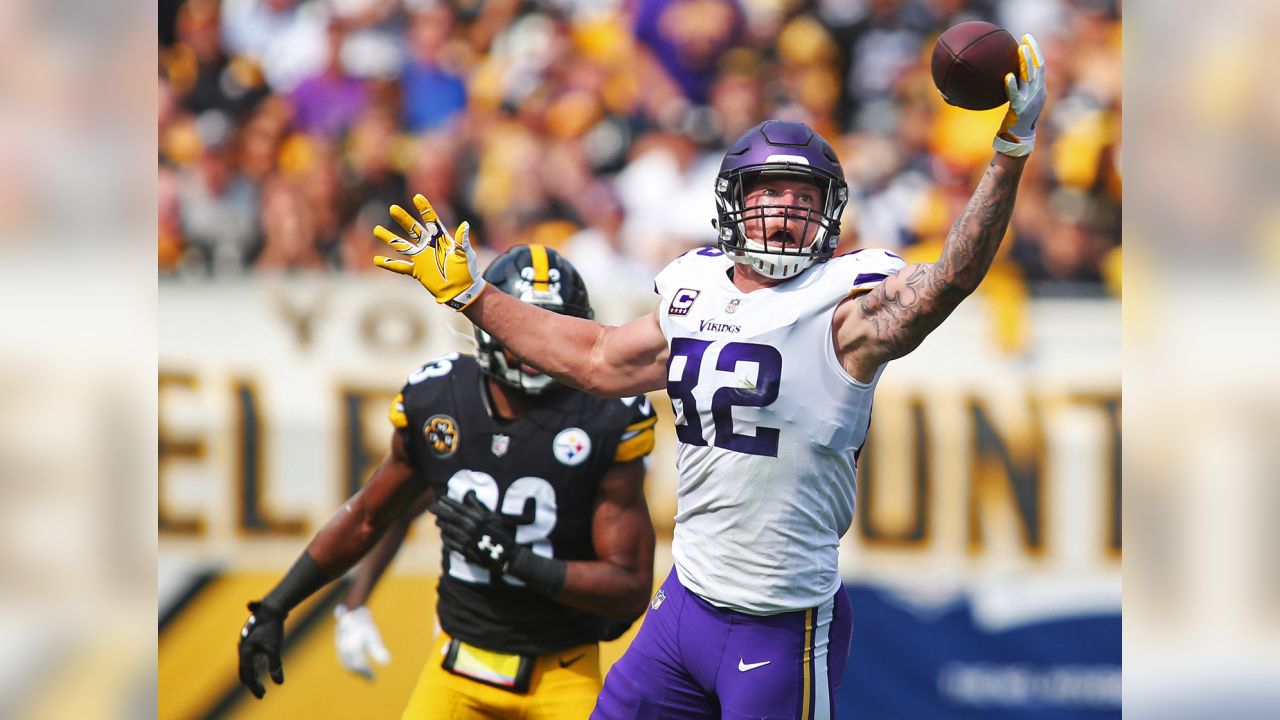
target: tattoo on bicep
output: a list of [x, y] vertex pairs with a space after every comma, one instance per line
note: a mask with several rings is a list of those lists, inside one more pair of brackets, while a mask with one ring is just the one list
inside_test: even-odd
[[886, 358], [899, 357], [913, 349], [954, 310], [957, 305], [975, 289], [987, 272], [1008, 226], [1021, 173], [1021, 165], [1012, 170], [997, 165], [993, 160], [966, 206], [951, 228], [938, 261], [909, 267], [884, 281], [861, 299], [860, 310], [872, 330], [873, 340]]
[[910, 341], [921, 318], [925, 317], [934, 302], [937, 280], [929, 265], [915, 265], [882, 282], [862, 299], [860, 312], [870, 325], [875, 342], [889, 355], [896, 356], [914, 347]]

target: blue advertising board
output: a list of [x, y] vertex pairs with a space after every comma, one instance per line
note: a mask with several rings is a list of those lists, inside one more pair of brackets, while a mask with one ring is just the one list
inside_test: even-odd
[[943, 602], [924, 605], [885, 587], [863, 584], [845, 585], [853, 606], [853, 642], [838, 696], [839, 718], [874, 720], [953, 718], [964, 720], [1063, 720], [1078, 718], [1119, 718], [1121, 714], [1121, 615], [1118, 601], [1113, 610], [1096, 608], [1081, 612], [1023, 616], [1016, 622], [994, 625], [976, 616], [971, 595], [959, 594]]

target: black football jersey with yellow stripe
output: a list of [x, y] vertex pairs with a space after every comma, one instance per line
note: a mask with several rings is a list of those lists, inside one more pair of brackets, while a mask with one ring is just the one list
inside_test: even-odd
[[[517, 541], [539, 554], [566, 560], [596, 560], [590, 532], [600, 478], [611, 465], [643, 457], [653, 449], [656, 417], [647, 398], [603, 399], [555, 384], [540, 396], [540, 401], [524, 418], [508, 421], [491, 416], [482, 372], [474, 358], [454, 353], [422, 366], [411, 375], [391, 409], [391, 421], [404, 436], [411, 461], [434, 490], [459, 500], [468, 492], [509, 519]], [[517, 653], [546, 653], [616, 635], [616, 628], [607, 620], [565, 606], [527, 588], [516, 578], [500, 577], [454, 553], [446, 554], [440, 583], [438, 612], [442, 630], [464, 641], [489, 650]]]

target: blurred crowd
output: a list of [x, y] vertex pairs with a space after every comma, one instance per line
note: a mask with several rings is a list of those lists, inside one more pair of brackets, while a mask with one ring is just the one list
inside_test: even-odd
[[372, 255], [386, 251], [370, 230], [388, 220], [387, 207], [422, 192], [449, 223], [469, 219], [482, 258], [518, 242], [544, 242], [565, 251], [596, 284], [646, 289], [655, 271], [684, 250], [714, 242], [713, 180], [726, 144], [764, 118], [802, 119], [834, 142], [853, 189], [840, 251], [864, 245], [891, 248], [911, 259], [932, 260], [991, 155], [990, 141], [1004, 111], [970, 112], [944, 105], [931, 80], [929, 59], [937, 34], [957, 23], [977, 18], [1036, 35], [1048, 59], [1049, 104], [992, 283], [1010, 283], [1015, 292], [1118, 292], [1120, 230], [1121, 18], [1116, 0], [164, 0], [160, 1], [159, 263], [162, 276], [200, 276], [309, 270], [370, 273]]

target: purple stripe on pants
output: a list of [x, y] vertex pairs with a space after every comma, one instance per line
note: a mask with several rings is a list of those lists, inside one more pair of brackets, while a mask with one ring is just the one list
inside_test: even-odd
[[[851, 638], [851, 608], [843, 588], [819, 608], [767, 616], [750, 615], [714, 606], [682, 586], [674, 568], [652, 601], [641, 630], [621, 659], [611, 668], [591, 717], [596, 720], [679, 718], [799, 718], [807, 700], [808, 718], [834, 717], [834, 700], [847, 657]], [[814, 624], [806, 639], [806, 625], [810, 616]], [[806, 657], [809, 671], [805, 680]]]

